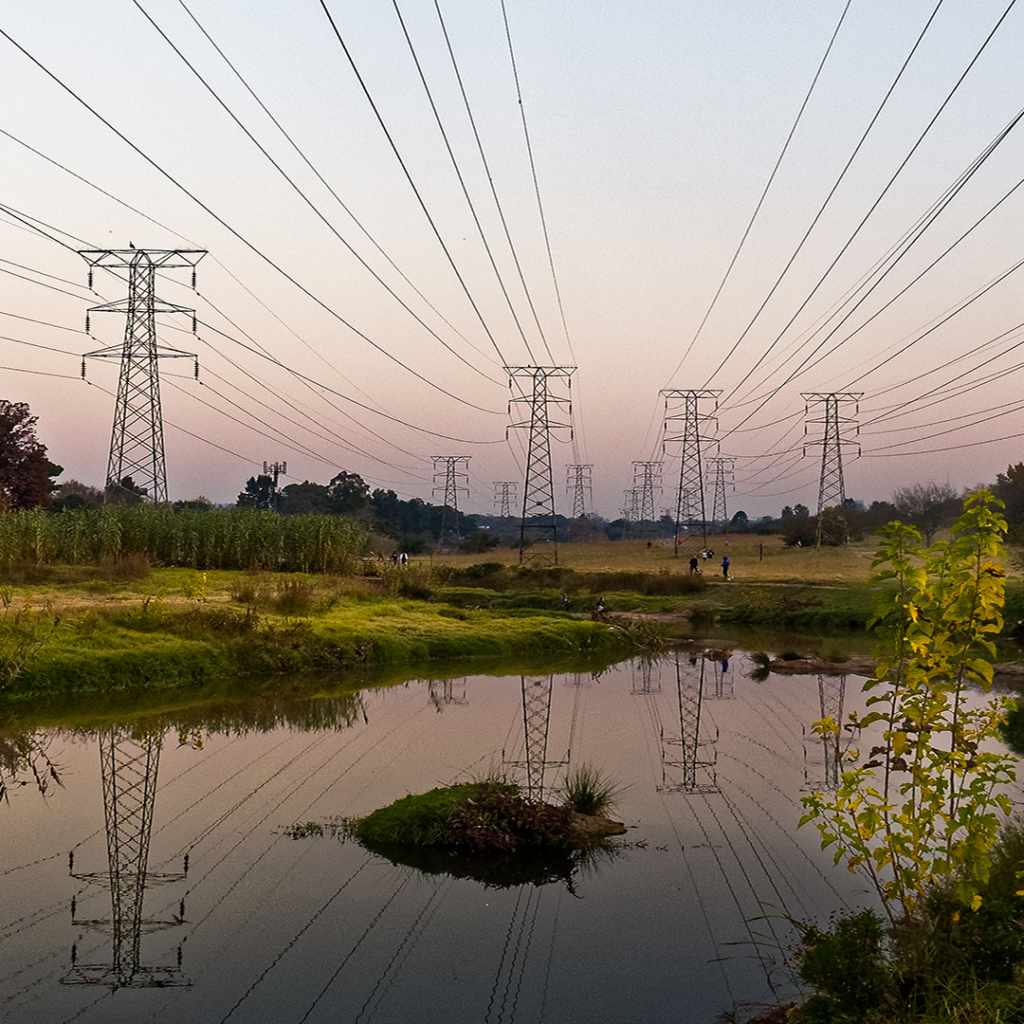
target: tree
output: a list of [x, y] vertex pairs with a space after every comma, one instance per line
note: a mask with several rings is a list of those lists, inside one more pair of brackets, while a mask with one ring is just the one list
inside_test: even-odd
[[244, 491], [239, 494], [236, 503], [237, 508], [261, 511], [274, 509], [274, 486], [272, 477], [262, 474], [248, 479]]
[[117, 483], [108, 483], [106, 490], [106, 499], [107, 503], [135, 506], [141, 504], [148, 493], [146, 488], [136, 485], [132, 477], [126, 476]]
[[730, 522], [732, 527], [739, 529], [746, 528], [749, 524], [749, 515], [744, 511], [739, 509], [732, 517]]
[[901, 520], [911, 523], [919, 529], [926, 544], [931, 544], [932, 540], [939, 529], [953, 522], [959, 512], [960, 504], [956, 490], [948, 483], [939, 483], [932, 481], [925, 484], [917, 484], [897, 489], [893, 494], [893, 503]]
[[51, 490], [50, 467], [45, 448], [36, 435], [37, 417], [31, 415], [28, 404], [0, 400], [0, 506], [3, 510], [48, 507]]
[[366, 512], [370, 507], [370, 489], [359, 474], [340, 471], [329, 483], [327, 488], [331, 514], [353, 517]]
[[72, 479], [63, 482], [55, 490], [50, 506], [51, 511], [58, 512], [68, 509], [102, 506], [104, 500], [104, 492], [99, 488], [88, 485], [76, 479]]
[[993, 493], [1005, 504], [1005, 514], [1009, 527], [1010, 538], [1016, 542], [1024, 541], [1024, 463], [1008, 466], [1006, 474], [998, 473], [996, 483], [993, 488]]

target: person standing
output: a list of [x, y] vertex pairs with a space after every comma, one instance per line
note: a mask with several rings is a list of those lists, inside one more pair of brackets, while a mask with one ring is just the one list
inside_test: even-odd
[[727, 555], [724, 555], [721, 563], [723, 572], [723, 576], [727, 581], [729, 578], [729, 573], [730, 561]]
[[696, 574], [698, 571], [698, 560], [695, 554], [689, 561], [689, 568], [691, 574]]

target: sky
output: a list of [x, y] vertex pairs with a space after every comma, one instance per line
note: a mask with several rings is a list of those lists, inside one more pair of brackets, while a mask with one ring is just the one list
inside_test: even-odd
[[81, 249], [204, 249], [194, 292], [187, 270], [160, 274], [160, 298], [198, 311], [196, 335], [187, 316], [159, 317], [160, 344], [199, 355], [199, 381], [188, 359], [160, 363], [169, 497], [230, 502], [265, 462], [287, 462], [282, 484], [356, 471], [373, 487], [440, 502], [434, 456], [469, 456], [465, 513], [493, 513], [496, 480], [524, 484], [528, 410], [505, 367], [575, 367], [550, 411], [556, 504], [570, 513], [566, 466], [592, 466], [592, 512], [617, 519], [639, 462], [662, 462], [657, 509], [674, 507], [681, 464], [661, 391], [701, 389], [703, 455], [735, 460], [727, 511], [769, 516], [799, 502], [816, 509], [822, 445], [821, 406], [803, 395], [849, 394], [841, 406], [846, 495], [870, 503], [914, 482], [976, 487], [1024, 458], [1022, 208], [1024, 6], [1008, 0], [601, 0], [275, 0], [6, 0], [0, 21], [0, 397], [30, 404], [41, 439], [66, 478], [103, 486], [117, 386], [117, 361], [90, 359], [81, 380], [81, 354], [121, 343], [124, 316], [85, 311], [126, 295], [124, 272], [97, 271], [91, 292]]

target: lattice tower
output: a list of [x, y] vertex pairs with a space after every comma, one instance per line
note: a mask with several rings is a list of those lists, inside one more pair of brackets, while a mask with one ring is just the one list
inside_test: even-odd
[[[71, 972], [62, 980], [67, 984], [101, 984], [114, 989], [128, 987], [137, 988], [192, 984], [181, 975], [180, 952], [177, 965], [144, 965], [141, 956], [141, 931], [180, 925], [184, 919], [184, 905], [179, 917], [169, 921], [147, 921], [142, 917], [146, 885], [182, 880], [185, 873], [155, 874], [147, 872], [148, 858], [162, 737], [154, 734], [140, 740], [121, 727], [114, 727], [100, 735], [100, 750], [108, 855], [108, 873], [72, 876], [89, 881], [98, 881], [110, 887], [111, 907], [112, 958], [108, 964], [79, 964], [73, 947]], [[73, 908], [72, 916], [76, 924], [102, 926], [109, 922], [75, 920]]]
[[573, 495], [572, 518], [576, 520], [584, 518], [592, 501], [592, 464], [575, 464], [567, 466], [567, 477], [566, 488]]
[[659, 461], [633, 461], [634, 475], [634, 486], [639, 493], [638, 508], [638, 521], [651, 524], [655, 518], [655, 492], [660, 493], [661, 489], [662, 469], [663, 463]]
[[494, 507], [498, 509], [499, 518], [510, 518], [512, 513], [512, 504], [515, 500], [517, 484], [515, 481], [495, 481]]
[[[823, 424], [823, 439], [806, 442], [803, 450], [805, 455], [808, 446], [822, 445], [822, 454], [817, 513], [817, 545], [823, 541], [841, 544], [848, 540], [848, 525], [845, 513], [845, 485], [843, 467], [843, 447], [856, 445], [860, 455], [859, 443], [843, 435], [844, 428], [853, 425], [854, 435], [859, 434], [859, 426], [854, 418], [841, 416], [841, 405], [854, 403], [855, 413], [859, 412], [859, 401], [863, 393], [848, 393], [803, 393], [806, 420], [805, 435], [808, 424]], [[811, 405], [824, 406], [822, 418], [809, 418]], [[828, 516], [822, 515], [827, 508], [840, 510]]]
[[735, 459], [728, 457], [717, 456], [708, 459], [713, 473], [713, 498], [711, 519], [717, 529], [726, 530], [729, 523], [727, 510], [726, 495], [727, 490], [732, 484]]
[[[823, 733], [820, 737], [808, 738], [805, 730], [804, 754], [805, 760], [805, 781], [810, 788], [825, 791], [835, 791], [838, 787], [841, 775], [841, 761], [840, 738], [833, 733]], [[842, 725], [844, 711], [846, 676], [826, 676], [818, 674], [819, 705], [819, 722], [829, 718]], [[822, 778], [813, 778], [810, 768], [817, 760], [810, 755], [809, 743], [820, 740], [822, 749]]]
[[544, 779], [547, 769], [567, 765], [569, 761], [569, 752], [563, 760], [548, 760], [547, 755], [553, 677], [549, 676], [541, 678], [521, 676], [525, 761], [504, 761], [511, 766], [525, 768], [527, 781], [525, 794], [527, 798], [540, 800], [544, 798]]
[[[468, 480], [468, 472], [462, 472], [463, 467], [468, 469], [470, 456], [445, 456], [437, 455], [432, 457], [434, 486], [432, 492], [435, 496], [439, 491], [443, 494], [441, 522], [438, 541], [439, 546], [443, 546], [450, 531], [457, 546], [459, 521], [458, 496], [460, 491], [468, 496], [470, 490], [459, 481]], [[442, 483], [437, 485], [439, 479]]]
[[702, 389], [671, 389], [659, 392], [665, 398], [665, 411], [663, 451], [672, 443], [680, 443], [680, 472], [676, 506], [675, 554], [678, 555], [680, 529], [698, 526], [705, 540], [707, 535], [707, 521], [702, 456], [702, 444], [712, 440], [701, 433], [704, 425], [714, 421], [714, 417], [700, 412], [699, 403], [703, 400], [715, 400], [717, 410], [717, 400], [720, 390]]
[[[680, 733], [679, 740], [661, 735], [662, 758], [662, 784], [659, 791], [690, 793], [709, 793], [718, 791], [717, 776], [717, 728], [703, 718], [705, 694], [705, 660], [700, 658], [699, 668], [685, 673], [677, 656], [675, 665], [678, 699]], [[681, 782], [669, 783], [668, 768], [681, 769]], [[676, 746], [680, 748], [680, 755], [675, 758], [669, 748]]]
[[[136, 486], [144, 489], [149, 500], [157, 504], [167, 504], [168, 498], [158, 363], [159, 358], [197, 358], [195, 354], [158, 344], [155, 318], [158, 313], [183, 313], [191, 316], [195, 332], [195, 310], [163, 301], [154, 293], [157, 269], [190, 267], [195, 286], [195, 266], [206, 253], [202, 250], [148, 250], [130, 248], [126, 250], [86, 250], [79, 253], [89, 264], [89, 286], [92, 287], [93, 268], [128, 269], [128, 298], [89, 308], [86, 317], [86, 330], [89, 334], [89, 314], [100, 312], [117, 312], [127, 314], [123, 344], [84, 353], [81, 373], [85, 377], [85, 358], [120, 358], [120, 372], [107, 472], [108, 494], [129, 476]], [[194, 370], [198, 377], [198, 361]]]
[[567, 392], [576, 367], [525, 366], [521, 367], [504, 367], [510, 378], [510, 387], [518, 380], [524, 393], [511, 399], [510, 408], [517, 403], [527, 405], [529, 414], [526, 419], [510, 424], [509, 429], [529, 429], [528, 445], [520, 540], [520, 563], [525, 560], [527, 530], [538, 532], [547, 543], [537, 547], [531, 555], [531, 561], [557, 565], [557, 527], [551, 454], [551, 433], [557, 429], [571, 429], [570, 423], [556, 422], [551, 418], [550, 407], [564, 406], [571, 417], [571, 406], [568, 395], [562, 396], [552, 393], [552, 383], [564, 381]]

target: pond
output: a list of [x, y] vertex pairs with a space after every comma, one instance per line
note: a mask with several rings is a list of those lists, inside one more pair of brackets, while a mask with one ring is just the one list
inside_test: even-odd
[[[62, 786], [14, 788], [0, 810], [2, 879], [0, 1017], [23, 1024], [305, 1022], [592, 1024], [711, 1022], [727, 1007], [790, 990], [780, 951], [792, 937], [783, 915], [824, 921], [831, 912], [872, 902], [862, 883], [821, 851], [813, 828], [796, 829], [801, 791], [829, 784], [830, 764], [809, 726], [820, 716], [863, 706], [858, 677], [770, 676], [760, 681], [743, 655], [714, 660], [683, 655], [625, 663], [596, 674], [478, 676], [402, 685], [298, 703], [285, 715], [264, 713], [136, 738], [123, 726], [87, 735], [55, 730], [47, 750], [60, 766]], [[406, 794], [503, 770], [549, 794], [568, 767], [587, 763], [624, 785], [617, 816], [629, 827], [614, 851], [568, 872], [563, 865], [538, 866], [534, 874], [474, 877], [462, 865], [411, 865], [366, 851], [332, 831], [292, 839], [288, 826], [365, 814]]]

